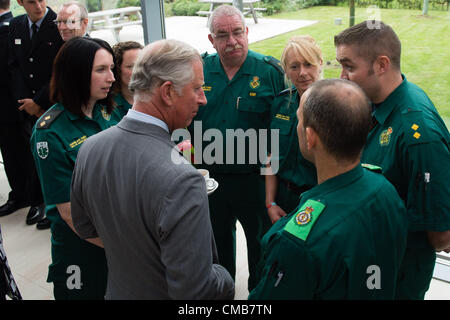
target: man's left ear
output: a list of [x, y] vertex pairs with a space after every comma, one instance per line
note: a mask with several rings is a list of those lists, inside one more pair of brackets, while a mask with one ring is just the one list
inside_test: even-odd
[[380, 75], [383, 74], [389, 70], [391, 63], [389, 57], [385, 56], [378, 56], [374, 64], [375, 64], [374, 69], [375, 73], [380, 74]]

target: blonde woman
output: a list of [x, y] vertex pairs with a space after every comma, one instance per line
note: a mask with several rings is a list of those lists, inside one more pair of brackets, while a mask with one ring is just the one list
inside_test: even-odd
[[292, 37], [285, 48], [281, 58], [281, 64], [285, 72], [285, 79], [289, 88], [280, 93], [274, 101], [277, 111], [271, 123], [271, 129], [279, 129], [279, 153], [278, 158], [274, 153], [271, 161], [278, 161], [278, 171], [271, 175], [266, 175], [266, 205], [269, 217], [273, 223], [293, 210], [298, 204], [300, 194], [317, 184], [315, 166], [303, 158], [299, 148], [297, 132], [297, 122], [296, 112], [298, 108], [301, 95], [307, 90], [310, 85], [321, 78], [323, 58], [321, 50], [316, 44], [312, 37], [306, 35]]

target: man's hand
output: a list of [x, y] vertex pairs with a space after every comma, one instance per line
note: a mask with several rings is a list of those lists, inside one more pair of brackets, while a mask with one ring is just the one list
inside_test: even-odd
[[450, 230], [446, 230], [448, 231], [439, 232], [429, 231], [427, 232], [429, 241], [431, 245], [435, 250], [437, 252], [444, 251], [448, 253], [450, 252]]
[[44, 111], [39, 105], [35, 103], [33, 99], [27, 98], [23, 99], [17, 101], [22, 105], [19, 108], [20, 111], [25, 110], [29, 115], [33, 115], [37, 117], [40, 117], [44, 112]]
[[286, 216], [286, 214], [284, 210], [280, 207], [278, 205], [274, 205], [268, 209], [268, 214], [270, 219], [273, 225], [279, 219], [284, 216]]

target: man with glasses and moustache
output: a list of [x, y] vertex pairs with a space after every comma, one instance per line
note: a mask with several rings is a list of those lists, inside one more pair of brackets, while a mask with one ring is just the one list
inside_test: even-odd
[[[269, 129], [271, 118], [273, 114], [272, 105], [274, 97], [284, 89], [283, 73], [277, 59], [248, 50], [248, 31], [243, 14], [234, 6], [222, 5], [215, 9], [209, 20], [210, 33], [208, 37], [218, 53], [213, 54], [203, 53], [205, 84], [203, 88], [208, 101], [207, 105], [200, 109], [194, 120], [202, 124], [202, 137], [193, 138], [195, 151], [204, 150], [209, 143], [202, 142], [202, 146], [195, 145], [197, 140], [202, 140], [203, 133], [209, 129], [217, 129], [225, 138], [227, 129], [247, 131], [249, 129]], [[248, 138], [246, 138], [245, 154], [238, 154], [236, 146], [237, 137], [233, 137], [234, 141], [223, 141], [223, 150], [216, 150], [216, 157], [221, 153], [226, 161], [200, 164], [201, 167], [209, 170], [212, 177], [219, 182], [219, 187], [209, 198], [211, 220], [218, 250], [220, 263], [235, 277], [235, 243], [236, 219], [240, 222], [246, 235], [248, 255], [249, 275], [248, 286], [250, 290], [257, 284], [256, 266], [261, 256], [260, 240], [271, 224], [265, 206], [264, 180], [260, 175], [260, 164], [253, 164], [248, 161], [250, 157]], [[245, 155], [245, 163], [241, 164], [236, 159], [242, 160]], [[192, 133], [195, 126], [194, 122], [190, 128]], [[227, 150], [233, 142], [233, 150]], [[234, 151], [233, 155], [226, 153]]]

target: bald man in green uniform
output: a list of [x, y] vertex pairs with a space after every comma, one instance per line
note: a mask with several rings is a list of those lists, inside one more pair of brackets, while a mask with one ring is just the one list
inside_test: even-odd
[[407, 248], [398, 281], [397, 299], [423, 299], [431, 281], [436, 258], [435, 251], [450, 250], [450, 163], [449, 132], [433, 104], [424, 91], [407, 80], [400, 69], [401, 43], [392, 28], [380, 21], [367, 21], [345, 30], [335, 37], [336, 53], [337, 59], [342, 65], [341, 77], [357, 83], [366, 93], [373, 104], [373, 127], [368, 136], [367, 144], [363, 152], [362, 161], [380, 166], [384, 174], [395, 187], [407, 207], [409, 231]]
[[248, 299], [394, 299], [396, 280], [406, 245], [407, 229], [406, 208], [394, 188], [381, 174], [364, 169], [359, 162], [371, 121], [369, 101], [360, 88], [349, 81], [334, 79], [318, 81], [302, 96], [298, 113], [298, 131], [300, 150], [305, 158], [315, 164], [317, 169], [318, 185], [303, 193], [296, 211], [280, 219], [263, 238], [265, 265], [262, 279]]
[[272, 106], [274, 96], [284, 88], [282, 69], [274, 58], [261, 55], [248, 49], [248, 31], [242, 13], [234, 7], [225, 5], [216, 8], [210, 19], [210, 32], [209, 38], [218, 54], [204, 54], [204, 89], [208, 104], [200, 109], [190, 128], [191, 132], [201, 123], [201, 137], [193, 135], [196, 160], [203, 149], [207, 155], [208, 143], [201, 142], [202, 146], [197, 143], [198, 140], [206, 140], [202, 134], [209, 129], [220, 132], [223, 139], [223, 145], [216, 149], [213, 160], [205, 158], [200, 166], [209, 170], [211, 177], [218, 181], [219, 187], [209, 198], [211, 219], [220, 262], [234, 278], [235, 272], [235, 238], [236, 218], [240, 221], [246, 236], [248, 253], [249, 277], [249, 289], [253, 288], [256, 283], [256, 266], [260, 258], [260, 239], [270, 226], [270, 221], [265, 211], [264, 181], [260, 173], [260, 164], [249, 160], [253, 156], [259, 156], [258, 152], [252, 154], [247, 137], [245, 150], [238, 150], [237, 137], [226, 138], [226, 129], [255, 130], [258, 137], [261, 129], [269, 129], [271, 117], [273, 113]]

